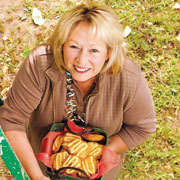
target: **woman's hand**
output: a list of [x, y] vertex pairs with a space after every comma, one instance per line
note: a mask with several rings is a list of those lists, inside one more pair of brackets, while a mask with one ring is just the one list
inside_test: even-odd
[[107, 147], [111, 149], [113, 151], [118, 154], [125, 151], [129, 149], [125, 142], [123, 141], [119, 135], [116, 134], [110, 137], [109, 138], [108, 145]]

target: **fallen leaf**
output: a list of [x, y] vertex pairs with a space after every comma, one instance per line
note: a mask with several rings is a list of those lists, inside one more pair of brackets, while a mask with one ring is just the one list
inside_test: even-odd
[[32, 14], [32, 18], [34, 22], [36, 25], [40, 25], [40, 26], [44, 24], [44, 19], [42, 18], [42, 14], [41, 13], [37, 8], [33, 8]]
[[21, 16], [21, 21], [23, 21], [27, 19], [27, 16], [23, 16], [22, 18]]
[[153, 23], [151, 22], [147, 22], [148, 25], [153, 25]]
[[174, 93], [178, 92], [178, 90], [174, 88], [172, 88], [172, 92]]
[[3, 36], [3, 40], [6, 41], [8, 38], [9, 37]]
[[174, 180], [175, 177], [173, 176], [175, 175], [171, 173], [171, 174], [168, 175], [171, 176]]
[[5, 41], [9, 40], [12, 44], [12, 38], [4, 36], [3, 35], [3, 40]]
[[180, 33], [176, 38], [179, 42], [180, 40]]
[[175, 9], [180, 9], [180, 4], [178, 3], [177, 3], [172, 7]]
[[30, 49], [26, 49], [22, 54], [22, 56], [25, 60], [26, 58], [29, 54], [31, 50]]
[[124, 37], [127, 37], [131, 32], [131, 28], [128, 26], [126, 26], [124, 32]]
[[12, 38], [8, 37], [8, 39], [11, 43], [12, 42]]
[[145, 10], [145, 7], [143, 6], [141, 6], [142, 10]]

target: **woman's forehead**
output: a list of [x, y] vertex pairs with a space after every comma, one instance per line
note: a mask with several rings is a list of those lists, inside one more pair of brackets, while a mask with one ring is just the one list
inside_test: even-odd
[[87, 23], [85, 24], [80, 24], [75, 28], [71, 32], [67, 40], [67, 42], [74, 42], [80, 45], [90, 46], [94, 45], [98, 45], [102, 47], [107, 47], [106, 43], [98, 37], [96, 33], [94, 32], [92, 32], [91, 25], [90, 27]]
[[83, 21], [82, 21], [78, 23], [77, 23], [72, 29], [70, 33], [70, 34], [75, 33], [82, 30], [82, 31], [86, 31], [90, 34], [95, 35], [96, 34], [94, 31], [94, 34], [92, 29], [94, 29], [92, 23]]
[[98, 31], [100, 31], [94, 24], [87, 22], [83, 22], [83, 21], [79, 23], [73, 28], [72, 29], [68, 37], [68, 39], [69, 39], [75, 36], [80, 37], [84, 35], [86, 35], [88, 39], [96, 39], [104, 41], [103, 40], [103, 39], [100, 32]]

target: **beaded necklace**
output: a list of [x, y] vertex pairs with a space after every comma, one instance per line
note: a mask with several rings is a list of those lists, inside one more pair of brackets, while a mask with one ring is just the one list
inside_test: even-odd
[[74, 90], [72, 86], [72, 83], [73, 81], [71, 73], [66, 71], [66, 76], [67, 74], [66, 81], [66, 111], [68, 116], [67, 118], [74, 122], [78, 125], [84, 126], [85, 124], [85, 123], [84, 119], [80, 118], [82, 117], [76, 113], [77, 107], [76, 103], [75, 105], [74, 102], [74, 98], [73, 98], [75, 94]]

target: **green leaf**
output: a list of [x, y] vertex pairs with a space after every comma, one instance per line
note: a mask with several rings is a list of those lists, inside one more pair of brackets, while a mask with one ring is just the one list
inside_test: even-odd
[[22, 56], [25, 60], [29, 54], [31, 50], [30, 49], [26, 49], [22, 54]]

